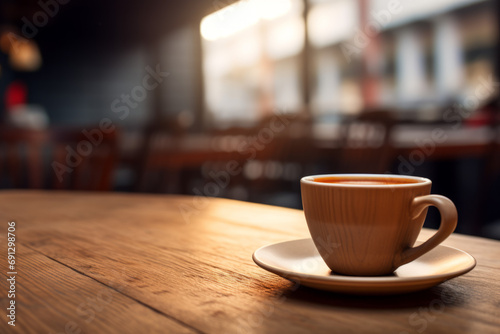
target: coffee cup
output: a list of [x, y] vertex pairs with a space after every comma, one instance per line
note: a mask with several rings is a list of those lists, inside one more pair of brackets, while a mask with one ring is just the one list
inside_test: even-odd
[[[431, 250], [445, 240], [455, 229], [457, 222], [457, 211], [452, 201], [441, 195], [430, 195], [432, 182], [428, 178], [398, 175], [378, 174], [332, 174], [328, 175], [305, 176], [301, 180], [301, 189], [303, 208], [309, 231], [319, 253], [333, 273], [348, 275], [366, 276], [389, 275], [399, 267], [416, 259]], [[440, 227], [432, 237], [417, 247], [413, 246], [423, 226], [429, 205], [439, 209], [441, 217]]]

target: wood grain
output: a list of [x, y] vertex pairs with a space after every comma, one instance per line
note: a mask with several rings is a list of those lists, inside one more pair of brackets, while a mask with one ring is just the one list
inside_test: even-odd
[[[258, 268], [250, 259], [254, 250], [269, 243], [307, 237], [307, 227], [301, 211], [220, 199], [207, 199], [179, 196], [20, 191], [0, 191], [0, 221], [16, 220], [18, 228], [18, 241], [24, 249], [19, 265], [20, 276], [19, 297], [27, 300], [19, 308], [19, 323], [30, 332], [63, 332], [67, 321], [83, 322], [74, 310], [79, 304], [108, 287], [119, 287], [102, 316], [81, 329], [86, 333], [154, 332], [161, 327], [167, 332], [197, 331], [211, 333], [357, 333], [361, 332], [398, 333], [497, 333], [500, 326], [500, 284], [497, 279], [500, 274], [500, 242], [453, 234], [444, 244], [461, 248], [476, 257], [478, 265], [472, 272], [421, 293], [387, 297], [365, 297], [334, 294], [302, 287]], [[433, 231], [425, 230], [420, 237], [427, 238]], [[0, 235], [3, 245], [6, 231], [0, 228]], [[10, 328], [0, 327], [2, 332], [15, 333]], [[4, 288], [0, 295], [5, 303]]]
[[[16, 302], [17, 310], [15, 328], [11, 327], [4, 321], [0, 322], [0, 333], [6, 333], [13, 329], [18, 333], [49, 333], [80, 332], [84, 333], [107, 332], [136, 333], [142, 332], [144, 324], [148, 327], [148, 332], [161, 333], [168, 331], [183, 333], [196, 333], [197, 331], [172, 319], [149, 307], [121, 293], [122, 285], [115, 282], [99, 282], [40, 253], [23, 244], [17, 244], [17, 257], [19, 265], [19, 271], [16, 282]], [[7, 270], [4, 260], [0, 267], [4, 283]], [[9, 307], [7, 298], [2, 298], [2, 309]], [[6, 287], [3, 283], [2, 288]]]

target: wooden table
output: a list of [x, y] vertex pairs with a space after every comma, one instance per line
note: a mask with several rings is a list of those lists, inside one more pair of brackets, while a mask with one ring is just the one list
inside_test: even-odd
[[[1, 191], [0, 196], [0, 241], [2, 245], [0, 268], [2, 276], [0, 333], [312, 333], [500, 333], [500, 242], [461, 235], [452, 235], [444, 244], [463, 249], [476, 257], [478, 264], [474, 271], [425, 291], [408, 295], [377, 297], [340, 295], [302, 287], [265, 271], [254, 264], [251, 257], [254, 250], [264, 245], [308, 236], [302, 211], [227, 200], [177, 196], [27, 191]], [[6, 312], [9, 301], [6, 295], [7, 252], [6, 241], [8, 221], [16, 221], [16, 328], [7, 325]], [[423, 230], [423, 238], [433, 231]]]

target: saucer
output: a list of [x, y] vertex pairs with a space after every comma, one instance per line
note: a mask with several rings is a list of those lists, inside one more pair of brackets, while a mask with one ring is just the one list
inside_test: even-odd
[[278, 243], [262, 247], [254, 252], [253, 259], [256, 264], [268, 271], [308, 287], [342, 293], [357, 294], [395, 294], [412, 292], [429, 288], [452, 278], [465, 274], [474, 268], [477, 261], [469, 254], [456, 248], [440, 245], [417, 259], [398, 268], [392, 275], [384, 276], [347, 276], [332, 273], [319, 254], [312, 240], [308, 238]]

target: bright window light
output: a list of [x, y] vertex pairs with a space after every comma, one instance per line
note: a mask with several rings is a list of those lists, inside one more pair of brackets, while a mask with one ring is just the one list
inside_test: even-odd
[[348, 0], [337, 0], [339, 1], [320, 3], [312, 7], [308, 15], [308, 20], [309, 36], [312, 44], [317, 47], [323, 47], [334, 44], [343, 40], [349, 39], [356, 31], [359, 25], [359, 9], [356, 1]]
[[203, 18], [201, 22], [200, 29], [201, 35], [207, 40], [215, 40], [231, 36], [240, 31], [257, 23], [261, 20], [271, 20], [284, 15], [291, 9], [292, 5], [290, 0], [243, 0], [222, 9]]

